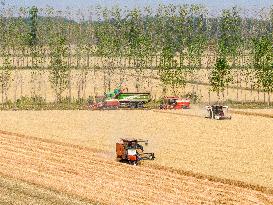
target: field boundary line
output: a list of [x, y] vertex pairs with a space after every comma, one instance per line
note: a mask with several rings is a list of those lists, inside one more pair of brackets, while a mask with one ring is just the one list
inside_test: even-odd
[[273, 118], [273, 114], [260, 113], [252, 112], [244, 111], [234, 110], [230, 110], [231, 113], [242, 115], [252, 116], [261, 117], [269, 118]]

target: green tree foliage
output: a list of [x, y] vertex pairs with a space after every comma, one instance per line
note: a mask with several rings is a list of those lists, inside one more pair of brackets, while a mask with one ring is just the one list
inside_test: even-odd
[[233, 9], [227, 10], [223, 10], [222, 15], [220, 19], [219, 28], [218, 47], [219, 51], [218, 51], [220, 56], [230, 56], [234, 58], [238, 56], [238, 52], [241, 45], [242, 46], [243, 39], [242, 38], [242, 29], [241, 31], [242, 25], [242, 20], [239, 13], [238, 9], [235, 7], [231, 8]]
[[29, 10], [30, 20], [29, 21], [30, 30], [28, 34], [28, 44], [32, 47], [36, 45], [37, 45], [38, 41], [37, 30], [37, 24], [38, 12], [38, 8], [34, 6]]
[[218, 54], [217, 52], [218, 58], [217, 56], [216, 62], [211, 72], [211, 75], [209, 79], [212, 87], [212, 90], [217, 93], [218, 98], [221, 91], [223, 95], [225, 89], [233, 79], [231, 73], [231, 66], [228, 65], [228, 59], [230, 56], [233, 60], [233, 65], [235, 57], [239, 55], [239, 49], [242, 44], [241, 27], [241, 18], [238, 11], [236, 7], [235, 7], [230, 10], [223, 10], [222, 15], [220, 18], [219, 26], [219, 30], [217, 44]]
[[55, 92], [57, 102], [61, 102], [62, 98], [62, 93], [67, 89], [68, 83], [69, 72], [67, 64], [64, 61], [64, 57], [68, 56], [67, 55], [67, 50], [66, 39], [62, 34], [58, 34], [52, 41], [50, 45], [51, 47], [51, 62], [50, 79], [51, 85]]
[[[0, 9], [0, 66], [3, 72], [1, 79], [5, 91], [12, 79], [12, 70], [22, 63], [25, 68], [31, 69], [32, 75], [31, 83], [34, 90], [32, 97], [37, 95], [36, 85], [39, 85], [41, 68], [50, 72], [50, 82], [55, 91], [57, 100], [61, 100], [68, 85], [70, 100], [72, 87], [79, 84], [79, 98], [85, 97], [83, 88], [87, 83], [87, 69], [94, 69], [101, 68], [104, 73], [105, 88], [111, 89], [112, 76], [119, 68], [120, 76], [120, 84], [125, 78], [125, 68], [130, 67], [136, 75], [137, 87], [145, 84], [143, 74], [149, 69], [151, 76], [157, 71], [161, 80], [165, 87], [171, 87], [176, 92], [183, 89], [189, 80], [195, 81], [195, 71], [203, 66], [202, 61], [212, 53], [213, 57], [208, 65], [211, 72], [209, 79], [213, 89], [218, 95], [224, 92], [225, 88], [231, 84], [231, 69], [238, 68], [240, 74], [247, 75], [255, 73], [257, 87], [268, 93], [272, 92], [272, 24], [273, 15], [272, 8], [268, 14], [266, 9], [261, 12], [261, 16], [243, 17], [239, 8], [224, 9], [220, 17], [211, 17], [205, 7], [198, 5], [162, 5], [157, 8], [144, 8], [124, 9], [120, 7], [106, 8], [100, 7], [96, 9], [82, 10], [67, 9], [65, 17], [63, 12], [50, 7], [44, 8], [18, 8], [10, 7], [3, 3]], [[72, 69], [77, 69], [76, 75], [80, 79], [80, 83], [73, 84], [71, 74]], [[241, 62], [246, 59], [247, 63], [244, 67], [252, 68], [243, 73]], [[17, 70], [14, 71], [18, 83], [19, 76]], [[254, 81], [249, 78], [244, 78], [244, 81]], [[252, 59], [244, 58], [244, 54]], [[21, 91], [23, 88], [23, 83], [21, 83]], [[47, 79], [42, 79], [46, 84]]]
[[177, 94], [177, 90], [180, 88], [184, 88], [186, 84], [186, 70], [184, 66], [180, 66], [183, 64], [178, 64], [176, 57], [177, 51], [182, 50], [179, 46], [178, 40], [179, 40], [176, 36], [177, 30], [174, 29], [177, 22], [176, 12], [176, 8], [173, 4], [168, 6], [162, 6], [160, 13], [161, 13], [160, 19], [161, 23], [159, 28], [163, 31], [161, 31], [162, 44], [161, 42], [162, 49], [160, 55], [160, 67], [159, 74], [161, 80], [165, 86], [171, 86], [173, 94]]
[[[10, 87], [10, 84], [12, 80], [12, 72], [13, 66], [11, 60], [11, 51], [10, 47], [15, 44], [14, 43], [12, 36], [14, 29], [14, 20], [9, 21], [8, 16], [9, 18], [12, 14], [10, 10], [7, 11], [3, 10], [1, 12], [0, 19], [1, 31], [2, 29], [0, 53], [1, 53], [3, 63], [2, 63], [0, 76], [0, 80], [2, 99], [2, 103], [6, 103], [8, 100], [8, 91]], [[5, 2], [0, 3], [4, 6], [5, 6]]]
[[[271, 92], [273, 92], [273, 46], [272, 42], [273, 42], [272, 34], [268, 36], [263, 36], [253, 39], [254, 51], [254, 69], [256, 74], [257, 80], [258, 85], [262, 87], [263, 91], [268, 93], [268, 97]], [[270, 98], [268, 98], [268, 104], [270, 104]]]
[[228, 64], [226, 58], [218, 58], [216, 61], [216, 63], [212, 71], [209, 79], [212, 87], [212, 90], [217, 93], [218, 97], [219, 97], [220, 92], [223, 92], [228, 84], [232, 81], [232, 78], [229, 65]]

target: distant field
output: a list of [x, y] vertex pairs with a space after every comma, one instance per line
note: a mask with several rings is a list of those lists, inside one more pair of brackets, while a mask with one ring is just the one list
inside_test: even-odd
[[[63, 93], [63, 97], [70, 96], [75, 99], [79, 98], [88, 98], [88, 96], [101, 95], [110, 88], [112, 90], [120, 85], [121, 82], [124, 82], [130, 92], [136, 92], [137, 90], [136, 86], [138, 74], [130, 69], [116, 69], [109, 72], [106, 69], [105, 73], [100, 70], [88, 70], [86, 78], [82, 78], [81, 72], [78, 70], [73, 70], [71, 73], [71, 83], [68, 89]], [[31, 96], [33, 92], [43, 97], [49, 102], [53, 102], [55, 98], [54, 90], [53, 90], [49, 81], [49, 74], [48, 70], [42, 71], [36, 78], [35, 82], [32, 82], [31, 77], [31, 70], [18, 70], [13, 72], [12, 73], [12, 82], [8, 92], [8, 99], [14, 101], [22, 96]], [[208, 83], [209, 70], [203, 69], [194, 74], [193, 78], [189, 77], [185, 89], [179, 88], [176, 93], [182, 95], [195, 91], [201, 102], [209, 103], [209, 101], [213, 102], [218, 100], [217, 94], [209, 91], [211, 88]], [[235, 101], [249, 101], [262, 102], [267, 101], [267, 94], [265, 94], [256, 90], [244, 90], [245, 87], [249, 88], [250, 85], [245, 85], [243, 81], [239, 77], [239, 81], [243, 84], [238, 84], [238, 89], [236, 83], [232, 84], [233, 88], [228, 88], [224, 93], [224, 99], [227, 100], [227, 99]], [[141, 76], [140, 74], [138, 89], [141, 92], [151, 92], [153, 98], [160, 98], [163, 94], [163, 86], [158, 77], [158, 71], [145, 70]], [[166, 95], [174, 95], [171, 88], [167, 87]], [[200, 82], [204, 84], [193, 84], [192, 81]], [[86, 84], [81, 84], [82, 80], [86, 80]], [[235, 81], [238, 79], [234, 75]], [[1, 92], [0, 94], [0, 102], [1, 100]]]

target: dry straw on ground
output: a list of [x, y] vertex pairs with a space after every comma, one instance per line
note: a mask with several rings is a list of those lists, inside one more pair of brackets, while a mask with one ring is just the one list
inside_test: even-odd
[[216, 121], [205, 119], [202, 115], [203, 110], [196, 108], [195, 109], [180, 111], [175, 111], [168, 113], [159, 113], [152, 111], [127, 111], [123, 110], [115, 111], [20, 111], [14, 112], [4, 111], [0, 113], [0, 129], [33, 136], [52, 139], [90, 147], [105, 150], [104, 156], [114, 161], [115, 155], [115, 143], [118, 138], [126, 136], [148, 139], [150, 143], [146, 150], [155, 152], [157, 157], [156, 161], [150, 163], [156, 163], [161, 165], [194, 172], [201, 173], [227, 179], [232, 179], [268, 187], [273, 187], [272, 164], [273, 160], [272, 149], [273, 145], [272, 134], [273, 127], [272, 119], [260, 117], [233, 114], [232, 120], [220, 121]]
[[[0, 155], [1, 181], [5, 183], [0, 186], [3, 191], [0, 195], [0, 198], [16, 203], [16, 199], [20, 198], [20, 194], [12, 201], [8, 195], [14, 193], [5, 187], [11, 186], [9, 179], [14, 178], [28, 184], [26, 185], [21, 182], [16, 186], [22, 186], [24, 191], [36, 186], [40, 188], [33, 193], [41, 195], [37, 196], [28, 196], [28, 200], [24, 199], [27, 202], [33, 203], [39, 201], [39, 196], [44, 197], [50, 195], [55, 196], [57, 192], [62, 197], [58, 197], [60, 204], [70, 200], [70, 203], [77, 204], [82, 204], [96, 202], [104, 204], [189, 204], [243, 204], [247, 205], [254, 204], [269, 204], [273, 202], [273, 195], [225, 184], [187, 176], [168, 171], [168, 169], [158, 169], [154, 166], [150, 168], [146, 166], [134, 167], [99, 157], [97, 152], [83, 146], [76, 146], [72, 144], [58, 142], [54, 140], [41, 140], [38, 138], [4, 132], [0, 134], [1, 143], [0, 146]], [[47, 204], [54, 204], [55, 203], [49, 196]], [[45, 189], [44, 193], [40, 193], [41, 189]], [[75, 199], [80, 199], [80, 202]]]

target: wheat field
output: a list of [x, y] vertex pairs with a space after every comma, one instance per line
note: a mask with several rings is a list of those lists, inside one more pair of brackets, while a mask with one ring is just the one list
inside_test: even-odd
[[106, 151], [100, 151], [89, 147], [62, 142], [50, 139], [43, 139], [9, 132], [1, 131], [0, 162], [0, 182], [0, 196], [1, 202], [9, 204], [133, 204], [234, 204], [271, 204], [273, 201], [273, 194], [253, 189], [250, 184], [248, 187], [236, 186], [232, 184], [218, 182], [214, 180], [190, 176], [156, 164], [143, 164], [137, 167], [124, 164], [102, 157]]
[[151, 141], [147, 151], [155, 151], [157, 158], [156, 163], [162, 165], [181, 169], [188, 170], [224, 178], [229, 178], [269, 187], [273, 187], [272, 165], [272, 149], [273, 144], [272, 135], [272, 119], [260, 117], [233, 114], [233, 119], [225, 121], [214, 121], [203, 118], [201, 108], [195, 107], [195, 109], [162, 113], [153, 110], [145, 111], [127, 111], [123, 110], [113, 111], [21, 111], [14, 112], [4, 111], [0, 113], [1, 124], [0, 129], [45, 138], [58, 140], [99, 149], [107, 151], [107, 157], [114, 159], [115, 155], [115, 142], [121, 137], [126, 136], [147, 139]]

